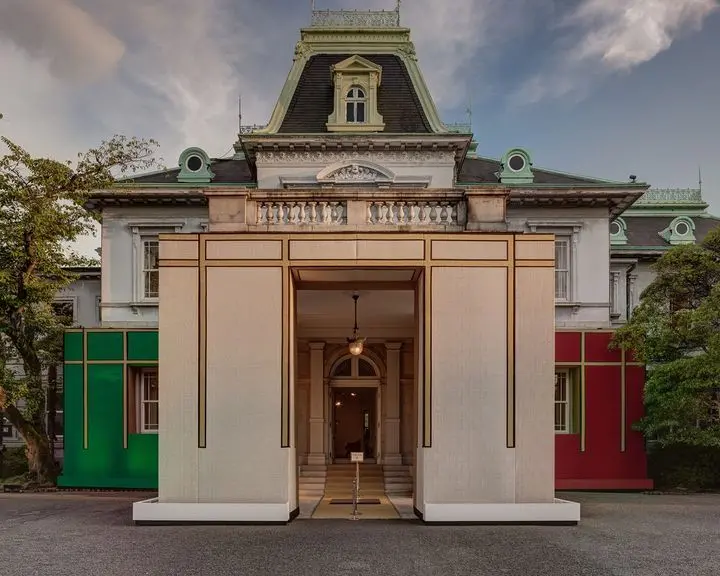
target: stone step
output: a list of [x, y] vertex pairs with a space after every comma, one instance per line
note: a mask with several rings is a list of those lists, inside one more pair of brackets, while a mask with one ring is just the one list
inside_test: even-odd
[[300, 474], [300, 477], [320, 477], [325, 478], [327, 474], [326, 471], [322, 470], [312, 470], [306, 471], [302, 470]]

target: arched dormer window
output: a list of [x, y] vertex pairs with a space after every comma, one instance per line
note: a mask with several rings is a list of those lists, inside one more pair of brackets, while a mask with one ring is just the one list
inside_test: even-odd
[[364, 123], [366, 120], [366, 106], [367, 100], [365, 92], [363, 89], [357, 86], [352, 86], [346, 95], [346, 121], [349, 123]]

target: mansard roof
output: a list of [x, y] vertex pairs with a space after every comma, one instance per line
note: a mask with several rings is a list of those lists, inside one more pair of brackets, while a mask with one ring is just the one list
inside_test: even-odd
[[[330, 72], [332, 66], [351, 57], [351, 53], [343, 54], [318, 54], [310, 57], [304, 67], [278, 133], [305, 134], [328, 133], [326, 124], [334, 106], [334, 89]], [[382, 67], [382, 82], [378, 89], [378, 111], [383, 117], [385, 124], [384, 133], [408, 134], [413, 133], [432, 133], [431, 127], [405, 65], [399, 56], [389, 54], [363, 54], [364, 58]]]
[[[668, 228], [676, 216], [658, 217], [627, 216], [623, 215], [622, 219], [626, 225], [627, 244], [623, 246], [613, 246], [613, 251], [618, 250], [633, 252], [645, 249], [668, 249], [673, 246], [661, 236], [661, 232]], [[695, 227], [693, 231], [696, 242], [700, 242], [710, 231], [720, 225], [720, 219], [709, 215], [704, 217], [690, 217]]]
[[[243, 184], [254, 183], [255, 180], [245, 159], [225, 158], [227, 159], [211, 159], [211, 166], [214, 176], [212, 180], [212, 184]], [[134, 176], [118, 181], [119, 185], [150, 184], [169, 184], [178, 187], [188, 187], [188, 184], [178, 184], [178, 178], [181, 168], [172, 169]], [[208, 184], [200, 184], [203, 187]]]
[[[459, 184], [497, 184], [499, 180], [499, 175], [502, 170], [502, 164], [500, 160], [483, 157], [468, 157], [464, 161], [457, 179]], [[616, 182], [553, 171], [533, 167], [532, 172], [534, 179], [533, 183], [527, 186], [531, 187], [538, 185], [561, 186], [583, 185], [608, 186], [621, 186], [626, 189], [629, 183]]]

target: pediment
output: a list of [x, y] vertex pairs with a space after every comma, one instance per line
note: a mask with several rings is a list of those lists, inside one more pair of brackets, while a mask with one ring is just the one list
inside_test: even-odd
[[382, 71], [382, 67], [363, 57], [358, 55], [354, 55], [332, 66], [333, 73], [347, 73], [349, 74], [368, 73], [374, 72], [381, 76]]
[[319, 183], [372, 183], [385, 182], [389, 183], [394, 181], [395, 175], [385, 168], [374, 163], [362, 162], [348, 162], [340, 164], [336, 164], [326, 167], [317, 174], [316, 178]]

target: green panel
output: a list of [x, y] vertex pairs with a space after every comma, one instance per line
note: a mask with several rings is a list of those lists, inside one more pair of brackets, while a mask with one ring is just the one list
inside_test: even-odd
[[144, 331], [142, 332], [130, 332], [127, 334], [128, 342], [128, 361], [158, 361], [158, 331]]
[[123, 378], [124, 364], [87, 364], [88, 440], [88, 449], [83, 449], [83, 364], [65, 365], [65, 433], [63, 474], [57, 481], [60, 487], [158, 489], [158, 438], [156, 434], [129, 434], [127, 449], [123, 445]]
[[123, 346], [123, 339], [124, 335], [122, 332], [100, 331], [87, 332], [88, 360], [92, 360], [109, 361], [116, 360], [120, 361], [124, 360], [123, 355], [124, 351]]
[[63, 441], [64, 469], [76, 469], [81, 465], [83, 449], [83, 365], [79, 364], [64, 365], [64, 379], [63, 383], [64, 391], [64, 437]]
[[83, 333], [75, 331], [76, 332], [65, 332], [64, 337], [64, 361], [83, 361]]

